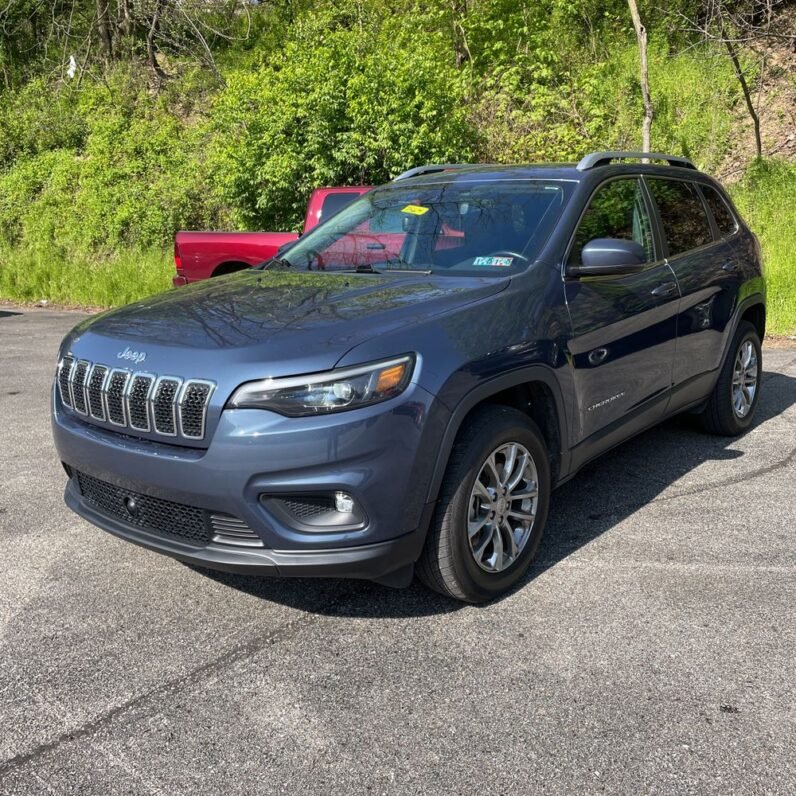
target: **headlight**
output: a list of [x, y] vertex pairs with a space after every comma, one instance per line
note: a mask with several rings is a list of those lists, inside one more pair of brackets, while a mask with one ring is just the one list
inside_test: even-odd
[[403, 392], [411, 380], [415, 359], [414, 355], [405, 355], [390, 360], [349, 368], [302, 376], [261, 380], [243, 384], [235, 392], [227, 405], [234, 408], [256, 408], [269, 409], [284, 415], [299, 416], [327, 413], [362, 407], [392, 398]]

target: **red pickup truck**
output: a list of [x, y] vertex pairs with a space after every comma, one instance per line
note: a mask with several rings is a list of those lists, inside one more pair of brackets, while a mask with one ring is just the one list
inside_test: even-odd
[[[175, 236], [174, 257], [177, 272], [172, 281], [176, 287], [211, 277], [227, 274], [256, 265], [274, 256], [281, 247], [296, 240], [299, 236], [294, 233], [266, 232], [229, 232], [181, 231]], [[308, 204], [303, 231], [308, 231], [370, 189], [370, 186], [321, 187], [313, 191]]]

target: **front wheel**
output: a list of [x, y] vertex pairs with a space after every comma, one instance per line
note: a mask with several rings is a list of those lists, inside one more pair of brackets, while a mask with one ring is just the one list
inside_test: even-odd
[[467, 421], [455, 443], [443, 481], [437, 507], [417, 570], [419, 578], [429, 587], [443, 594], [471, 603], [485, 602], [506, 592], [526, 574], [541, 540], [547, 515], [551, 487], [549, 459], [542, 435], [535, 423], [520, 411], [504, 406], [487, 406], [479, 410]]
[[707, 405], [702, 415], [703, 425], [708, 432], [719, 435], [730, 436], [740, 435], [750, 427], [758, 401], [762, 372], [762, 356], [760, 339], [755, 328], [751, 323], [744, 321], [739, 324], [734, 337], [728, 355]]

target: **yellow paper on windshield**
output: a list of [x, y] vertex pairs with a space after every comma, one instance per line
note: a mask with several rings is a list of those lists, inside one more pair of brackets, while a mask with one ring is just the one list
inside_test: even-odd
[[428, 212], [429, 208], [412, 204], [410, 204], [402, 208], [402, 212], [419, 216], [424, 214]]

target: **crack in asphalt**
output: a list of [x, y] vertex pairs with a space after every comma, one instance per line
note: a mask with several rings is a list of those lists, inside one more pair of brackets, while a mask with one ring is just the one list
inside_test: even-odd
[[[796, 457], [796, 448], [793, 448], [786, 457], [772, 464], [747, 473], [734, 476], [700, 487], [695, 487], [670, 495], [665, 495], [640, 504], [639, 507], [653, 503], [662, 502], [693, 495], [712, 491], [722, 487], [753, 480], [781, 469], [792, 463]], [[632, 507], [637, 504], [629, 504], [618, 508]]]
[[753, 480], [784, 468], [793, 463], [796, 458], [796, 448], [793, 448], [785, 458], [774, 463], [750, 472], [729, 477], [703, 486], [686, 489], [675, 494], [661, 496], [648, 500], [614, 504], [610, 511], [606, 512], [605, 516], [609, 516], [626, 511], [636, 511], [646, 506], [656, 503], [674, 500], [681, 498], [709, 492], [728, 486]]
[[303, 614], [273, 631], [238, 644], [216, 657], [179, 676], [166, 681], [108, 710], [78, 727], [66, 731], [52, 739], [0, 762], [0, 785], [7, 775], [64, 744], [89, 738], [108, 725], [134, 711], [154, 698], [167, 696], [197, 682], [203, 677], [211, 675], [227, 667], [252, 656], [278, 641], [285, 640], [300, 629], [313, 623], [345, 606], [357, 595], [358, 591], [349, 591], [328, 602], [320, 601], [318, 606], [323, 605], [326, 614], [320, 614], [309, 609]]

